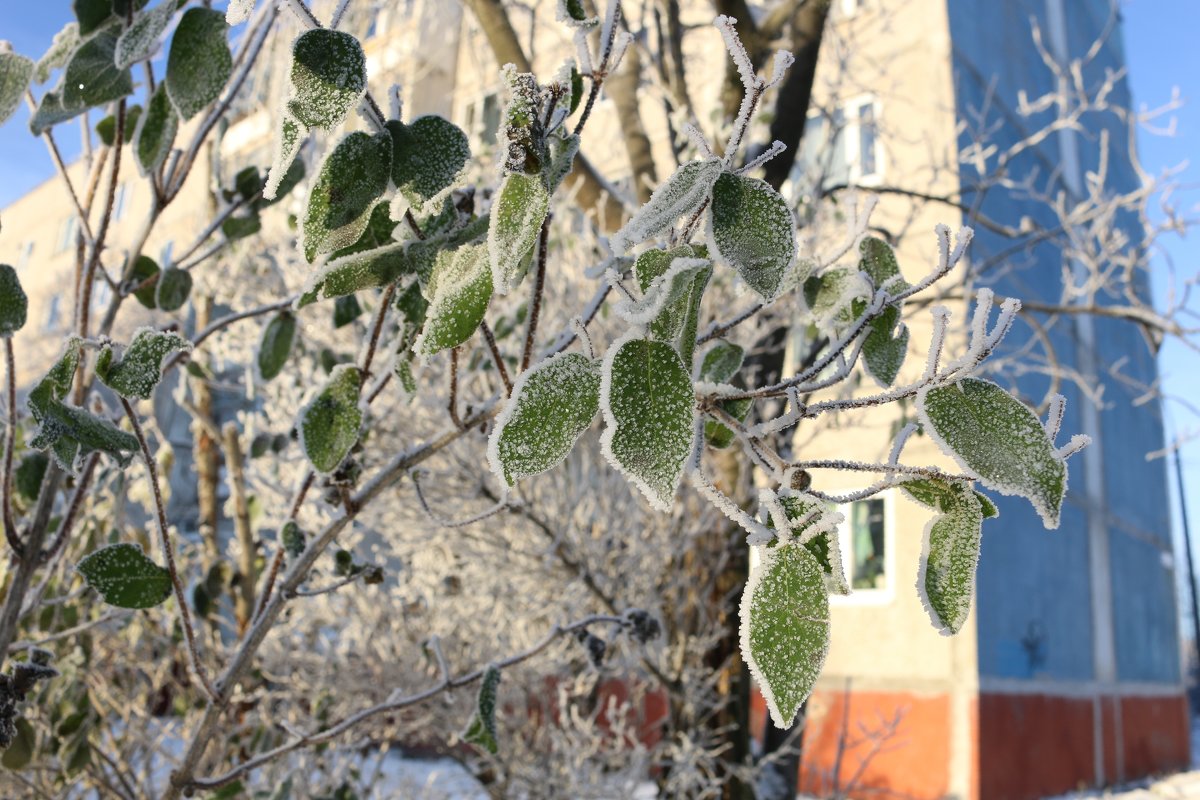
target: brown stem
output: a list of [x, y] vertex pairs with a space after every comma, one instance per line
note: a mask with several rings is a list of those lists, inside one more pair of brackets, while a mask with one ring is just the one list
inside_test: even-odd
[[492, 355], [492, 359], [498, 371], [506, 390], [506, 396], [512, 396], [513, 385], [509, 376], [502, 356], [499, 350], [493, 333], [485, 321], [481, 321], [480, 329]]
[[78, 480], [67, 510], [51, 545], [41, 552], [41, 563], [47, 563], [53, 559], [66, 542], [82, 507], [84, 498], [88, 495], [92, 476], [99, 460], [99, 453], [94, 453], [89, 456]]
[[463, 423], [458, 413], [457, 407], [458, 403], [458, 367], [459, 347], [457, 346], [451, 349], [450, 359], [449, 382], [449, 396], [447, 406], [449, 414], [453, 423], [459, 430], [463, 430]]
[[236, 424], [228, 421], [222, 430], [223, 448], [235, 510], [234, 518], [236, 535], [239, 546], [238, 581], [239, 590], [235, 600], [235, 616], [238, 626], [239, 635], [243, 634], [251, 621], [255, 606], [255, 594], [256, 572], [255, 567], [256, 553], [247, 497], [243, 458]]
[[520, 372], [524, 373], [529, 367], [532, 360], [533, 348], [538, 325], [544, 288], [547, 259], [547, 244], [551, 215], [547, 215], [544, 221], [539, 235], [538, 250], [538, 257], [532, 293], [527, 331], [524, 346]]
[[17, 417], [15, 367], [15, 361], [12, 338], [4, 337], [7, 377], [7, 395], [8, 415], [5, 442], [3, 484], [3, 522], [7, 541], [18, 559], [23, 558], [23, 549], [13, 518], [11, 497], [13, 464]]

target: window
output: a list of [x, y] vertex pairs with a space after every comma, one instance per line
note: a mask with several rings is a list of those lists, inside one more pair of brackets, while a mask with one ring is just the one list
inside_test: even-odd
[[466, 122], [465, 127], [469, 135], [484, 145], [495, 145], [501, 120], [501, 112], [497, 93], [493, 92], [484, 96], [480, 101], [469, 103], [466, 107]]
[[878, 183], [883, 173], [883, 155], [878, 134], [879, 102], [871, 97], [861, 97], [846, 103], [830, 112], [819, 110], [810, 113], [792, 175], [792, 180], [803, 185], [806, 179], [819, 182], [824, 189], [852, 184], [867, 185]]
[[893, 534], [894, 524], [891, 491], [881, 495], [839, 506], [839, 510], [845, 518], [838, 531], [841, 556], [851, 594], [844, 597], [838, 596], [836, 602], [848, 604], [883, 604], [891, 601], [894, 594], [895, 575]]
[[55, 253], [62, 252], [74, 246], [76, 237], [76, 233], [77, 219], [73, 214], [61, 222]]

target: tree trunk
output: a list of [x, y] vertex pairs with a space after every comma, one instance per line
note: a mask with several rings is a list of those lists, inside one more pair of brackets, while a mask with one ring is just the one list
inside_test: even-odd
[[[213, 395], [206, 378], [192, 377], [192, 391], [195, 398], [195, 409], [200, 419], [193, 422], [192, 427], [195, 444], [193, 453], [196, 465], [198, 509], [198, 528], [205, 546], [205, 551], [208, 567], [220, 561], [218, 480], [220, 462], [217, 443], [208, 431], [217, 428], [213, 408]], [[211, 297], [202, 297], [196, 303], [196, 328], [201, 331], [211, 320], [213, 302]]]
[[245, 480], [243, 459], [236, 422], [228, 422], [223, 428], [224, 451], [230, 488], [234, 503], [235, 514], [234, 519], [236, 535], [239, 547], [237, 584], [239, 589], [235, 597], [235, 618], [238, 625], [239, 635], [244, 633], [250, 622], [255, 607], [256, 560], [257, 554], [250, 519]]
[[770, 125], [770, 139], [784, 142], [786, 149], [766, 164], [764, 179], [776, 189], [786, 180], [794, 164], [804, 132], [816, 71], [819, 52], [828, 13], [828, 2], [805, 2], [796, 10], [792, 25], [792, 51], [796, 59], [777, 95], [774, 116]]
[[641, 120], [637, 90], [641, 77], [641, 59], [638, 46], [631, 46], [627, 50], [617, 71], [609, 76], [605, 84], [605, 89], [613, 100], [630, 164], [631, 174], [636, 196], [641, 204], [647, 202], [658, 181], [650, 142]]

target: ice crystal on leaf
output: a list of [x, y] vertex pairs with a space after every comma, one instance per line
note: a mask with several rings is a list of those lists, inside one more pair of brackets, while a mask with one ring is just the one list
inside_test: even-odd
[[680, 166], [662, 185], [655, 190], [646, 204], [641, 207], [611, 239], [611, 245], [615, 253], [622, 254], [633, 245], [658, 235], [669, 229], [683, 216], [695, 213], [709, 199], [715, 183], [721, 175], [722, 164], [719, 159], [713, 158], [705, 160], [689, 162]]
[[652, 338], [669, 343], [675, 346], [686, 366], [690, 367], [695, 346], [696, 330], [699, 319], [699, 304], [712, 273], [711, 263], [701, 255], [705, 248], [683, 246], [670, 251], [650, 250], [643, 252], [635, 262], [634, 271], [644, 297], [636, 303], [626, 302], [618, 305], [616, 311], [635, 324], [648, 325], [648, 331]]
[[168, 570], [156, 564], [145, 555], [140, 545], [129, 543], [119, 543], [97, 549], [82, 559], [76, 568], [86, 580], [89, 586], [99, 592], [107, 604], [117, 607], [131, 609], [144, 609], [160, 605], [171, 593], [171, 579]]
[[15, 269], [11, 266], [6, 264], [0, 264], [0, 338], [10, 338], [23, 327], [26, 321], [28, 305], [28, 298], [21, 285]]
[[712, 187], [711, 238], [715, 253], [733, 267], [747, 284], [767, 303], [778, 294], [782, 280], [796, 253], [795, 221], [785, 200], [766, 181], [723, 172]]
[[361, 45], [355, 37], [343, 32], [325, 29], [314, 29], [301, 34], [293, 45], [289, 110], [292, 117], [308, 128], [332, 129], [341, 124], [352, 109], [356, 107], [366, 91], [366, 61]]
[[360, 372], [355, 365], [343, 364], [334, 368], [326, 384], [310, 403], [302, 409], [298, 426], [302, 449], [315, 470], [323, 475], [335, 471], [358, 439], [362, 416], [358, 401], [361, 384]]
[[678, 355], [669, 345], [641, 338], [636, 326], [612, 344], [605, 357], [601, 374], [600, 402], [606, 428], [601, 438], [602, 451], [610, 463], [640, 489], [654, 508], [669, 512], [687, 460], [692, 451], [695, 431], [695, 397], [690, 377]]
[[159, 85], [151, 96], [143, 113], [140, 117], [134, 134], [134, 150], [140, 173], [144, 176], [151, 174], [164, 162], [171, 148], [178, 126], [178, 116], [168, 97], [165, 86]]
[[283, 312], [272, 319], [265, 327], [262, 334], [256, 359], [259, 377], [264, 381], [270, 381], [281, 372], [288, 358], [294, 341], [297, 325], [295, 315], [289, 312]]
[[830, 615], [824, 571], [815, 556], [805, 546], [792, 542], [758, 549], [761, 557], [758, 568], [752, 571], [743, 593], [740, 609], [740, 634], [742, 654], [765, 699], [772, 720], [778, 728], [785, 729], [791, 725], [801, 705], [811, 692], [823, 665], [829, 644]]
[[30, 59], [15, 53], [0, 50], [0, 124], [4, 123], [17, 108], [34, 74], [34, 63]]
[[541, 95], [535, 76], [530, 73], [519, 73], [511, 63], [501, 69], [501, 76], [506, 88], [506, 99], [501, 126], [498, 137], [497, 151], [501, 159], [501, 175], [520, 173], [532, 175], [541, 172], [546, 155], [545, 146], [545, 133], [538, 114], [541, 103]]
[[307, 135], [307, 129], [285, 110], [282, 115], [281, 130], [275, 141], [275, 152], [262, 195], [265, 200], [272, 201], [281, 196], [279, 192]]
[[886, 388], [893, 383], [906, 357], [909, 338], [909, 329], [900, 321], [901, 311], [895, 306], [888, 306], [878, 316], [871, 320], [867, 335], [864, 339], [862, 353], [866, 370], [880, 386]]
[[934, 624], [945, 635], [957, 633], [969, 616], [981, 541], [981, 528], [984, 517], [996, 516], [995, 506], [984, 496], [976, 492], [964, 481], [938, 478], [924, 478], [902, 482], [900, 487], [914, 500], [938, 512], [925, 527], [922, 558], [916, 588]]
[[102, 382], [124, 397], [149, 399], [161, 378], [162, 360], [172, 352], [191, 349], [191, 343], [177, 333], [144, 328], [137, 332], [119, 360], [114, 362], [114, 352], [111, 345], [105, 345], [97, 359], [96, 373]]
[[173, 35], [168, 56], [165, 83], [170, 98], [181, 119], [186, 120], [202, 110], [219, 97], [232, 73], [233, 61], [227, 38], [228, 27], [222, 13], [212, 9], [192, 7], [184, 13]]
[[548, 212], [550, 198], [541, 176], [514, 172], [505, 177], [493, 202], [490, 215], [487, 249], [496, 294], [506, 294], [519, 283]]
[[892, 296], [908, 288], [908, 284], [903, 280], [895, 254], [890, 245], [876, 237], [866, 237], [860, 244], [860, 270], [870, 277], [876, 289], [886, 289]]
[[395, 120], [389, 121], [386, 126], [391, 135], [393, 144], [392, 177], [394, 185], [412, 204], [418, 208], [451, 186], [470, 160], [470, 147], [466, 134], [454, 124], [435, 114], [419, 117], [408, 124]]
[[714, 383], [728, 383], [741, 368], [744, 358], [744, 349], [740, 346], [720, 339], [706, 352], [701, 364], [700, 377], [702, 381]]
[[523, 373], [514, 385], [512, 395], [498, 416], [488, 446], [489, 463], [494, 474], [510, 486], [520, 479], [545, 472], [565, 459], [582, 433], [590, 426], [599, 409], [600, 370], [598, 362], [578, 353], [558, 353]]
[[167, 28], [176, 11], [177, 5], [169, 0], [164, 1], [149, 11], [137, 14], [132, 23], [120, 36], [117, 43], [114, 60], [117, 68], [124, 69], [151, 56], [160, 37]]
[[1066, 491], [1067, 475], [1065, 461], [1056, 451], [1039, 419], [1029, 408], [998, 385], [984, 379], [966, 378], [954, 384], [924, 388], [917, 394], [917, 406], [924, 428], [945, 452], [979, 479], [984, 486], [1006, 495], [1016, 495], [1028, 499], [1048, 529], [1057, 528], [1061, 504]]
[[808, 550], [819, 563], [826, 577], [829, 592], [843, 595], [850, 594], [850, 589], [841, 560], [841, 552], [837, 537], [837, 528], [844, 520], [844, 516], [827, 503], [805, 493], [789, 489], [782, 491], [778, 497], [780, 507], [787, 520], [791, 536]]
[[367, 227], [374, 204], [388, 187], [392, 153], [391, 137], [385, 132], [373, 136], [364, 132], [354, 132], [344, 138], [322, 164], [317, 180], [311, 191], [303, 224], [303, 253], [310, 263], [320, 254], [333, 252], [356, 242]]
[[121, 29], [120, 22], [114, 22], [85, 40], [73, 54], [66, 66], [62, 87], [62, 108], [66, 111], [101, 105], [133, 93], [133, 82], [129, 71], [118, 69], [114, 63], [115, 49]]
[[497, 702], [497, 691], [501, 675], [500, 671], [494, 666], [489, 665], [482, 676], [474, 714], [463, 736], [463, 741], [477, 746], [494, 755], [498, 752], [497, 732], [495, 718]]
[[424, 330], [414, 346], [415, 352], [427, 358], [443, 350], [462, 344], [473, 334], [482, 320], [492, 296], [492, 277], [488, 268], [486, 248], [482, 245], [466, 245], [455, 250], [439, 252], [426, 292], [430, 303]]

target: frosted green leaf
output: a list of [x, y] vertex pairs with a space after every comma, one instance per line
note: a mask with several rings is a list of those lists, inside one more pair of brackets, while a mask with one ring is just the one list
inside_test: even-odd
[[149, 11], [137, 14], [132, 23], [119, 37], [115, 53], [115, 64], [120, 69], [124, 69], [151, 56], [160, 37], [169, 25], [177, 9], [176, 3], [171, 0], [161, 0], [160, 4]]
[[288, 358], [294, 341], [296, 330], [296, 317], [288, 312], [283, 312], [272, 319], [263, 330], [256, 361], [260, 378], [264, 381], [270, 381], [280, 374]]
[[78, 22], [79, 35], [86, 36], [96, 30], [112, 16], [113, 10], [112, 0], [72, 0], [72, 8]]
[[940, 632], [947, 635], [957, 633], [969, 617], [981, 541], [981, 526], [985, 516], [981, 497], [964, 482], [939, 479], [921, 479], [903, 482], [901, 486], [910, 497], [939, 513], [926, 525], [917, 587], [927, 611]]
[[27, 398], [27, 404], [35, 421], [41, 421], [43, 405], [53, 400], [61, 400], [70, 391], [75, 374], [78, 367], [80, 339], [72, 335], [67, 341], [59, 358], [39, 383], [30, 392]]
[[48, 91], [41, 100], [30, 122], [30, 130], [35, 136], [39, 136], [47, 130], [60, 123], [71, 119], [81, 114], [86, 110], [86, 106], [79, 106], [68, 108], [62, 102], [61, 91]]
[[10, 338], [23, 327], [26, 321], [28, 305], [28, 299], [21, 285], [15, 269], [8, 264], [0, 264], [0, 338]]
[[50, 460], [45, 453], [38, 451], [33, 451], [25, 454], [22, 458], [14, 473], [14, 486], [19, 496], [29, 503], [36, 501]]
[[390, 136], [386, 132], [372, 136], [363, 132], [355, 132], [346, 136], [325, 160], [310, 194], [302, 229], [303, 249], [306, 258], [310, 263], [320, 254], [336, 251], [357, 241], [367, 226], [375, 203], [388, 187], [392, 149]]
[[[142, 284], [149, 278], [157, 276], [160, 272], [158, 264], [151, 258], [143, 255], [138, 257], [131, 276], [138, 285]], [[134, 292], [135, 297], [141, 305], [149, 309], [156, 309], [157, 280]]]
[[393, 146], [392, 177], [395, 186], [413, 205], [418, 207], [452, 185], [470, 158], [470, 148], [466, 134], [454, 124], [437, 115], [420, 116], [407, 125], [397, 120], [389, 121], [386, 126], [392, 137]]
[[477, 697], [476, 709], [470, 723], [463, 734], [464, 741], [482, 748], [494, 755], [498, 752], [497, 733], [495, 719], [497, 700], [497, 690], [501, 675], [499, 669], [489, 665], [484, 672]]
[[1039, 419], [1029, 408], [998, 385], [982, 379], [967, 378], [950, 385], [923, 389], [917, 396], [917, 407], [924, 429], [944, 451], [979, 479], [983, 485], [1002, 494], [1020, 496], [1029, 500], [1047, 528], [1057, 528], [1061, 504], [1067, 487], [1067, 471]]
[[412, 369], [412, 359], [411, 350], [397, 354], [393, 367], [394, 374], [400, 382], [405, 397], [411, 400], [415, 395], [418, 387]]
[[[736, 438], [735, 432], [729, 427], [714, 419], [705, 420], [704, 433], [706, 443], [716, 449], [724, 449], [730, 446]], [[740, 422], [744, 422], [748, 416], [754, 400], [747, 398], [722, 400], [718, 402], [718, 406]]]
[[171, 591], [171, 579], [168, 570], [156, 564], [145, 555], [140, 545], [129, 543], [119, 543], [98, 549], [82, 559], [76, 568], [86, 580], [89, 586], [99, 592], [107, 604], [120, 608], [141, 609], [157, 606], [167, 599]]
[[619, 303], [616, 310], [630, 322], [646, 325], [652, 338], [673, 344], [686, 365], [690, 365], [694, 350], [700, 301], [712, 273], [711, 263], [706, 259], [696, 257], [695, 249], [686, 245], [669, 251], [651, 250], [642, 253], [635, 262], [634, 272], [644, 296], [639, 303]]
[[55, 35], [51, 45], [38, 61], [35, 67], [34, 79], [39, 83], [45, 83], [49, 78], [52, 71], [65, 65], [73, 52], [80, 42], [79, 27], [77, 22], [70, 22]]
[[123, 465], [128, 464], [132, 455], [139, 447], [135, 437], [119, 429], [108, 421], [95, 417], [83, 410], [55, 400], [46, 400], [38, 403], [39, 411], [35, 415], [40, 425], [38, 432], [29, 445], [35, 449], [44, 450], [49, 448], [63, 469], [74, 473], [79, 459], [90, 452], [97, 451], [106, 453]]
[[492, 205], [488, 235], [488, 254], [496, 294], [506, 294], [519, 283], [529, 256], [532, 251], [548, 212], [550, 198], [541, 176], [514, 172], [504, 178]]
[[866, 370], [882, 387], [886, 388], [893, 383], [906, 357], [909, 332], [906, 326], [901, 323], [897, 329], [901, 311], [894, 306], [888, 306], [869, 323], [869, 330], [864, 340], [862, 353]]
[[226, 13], [226, 21], [231, 27], [247, 21], [254, 11], [256, 0], [230, 0]]
[[314, 29], [301, 34], [293, 45], [293, 58], [290, 76], [291, 84], [289, 111], [300, 123], [310, 128], [318, 127], [328, 130], [340, 125], [350, 111], [358, 105], [366, 90], [366, 60], [360, 44], [354, 36], [343, 32], [325, 29]]
[[456, 346], [466, 341], [478, 327], [484, 316], [492, 295], [492, 277], [487, 266], [486, 249], [481, 245], [467, 245], [452, 251], [444, 251], [438, 254], [428, 290], [431, 296], [424, 329], [414, 348], [417, 353], [427, 358], [442, 350]]
[[[283, 189], [287, 176], [291, 175], [295, 165], [295, 158], [301, 147], [307, 134], [307, 129], [293, 117], [285, 111], [283, 115], [280, 132], [276, 139], [275, 155], [268, 173], [268, 178], [262, 194], [263, 200], [274, 201], [283, 196], [293, 187], [294, 183], [285, 190]], [[300, 175], [303, 176], [304, 170], [301, 162]]]
[[407, 254], [410, 242], [395, 242], [378, 248], [352, 254], [329, 261], [313, 279], [312, 288], [307, 291], [301, 304], [307, 304], [308, 299], [340, 297], [363, 289], [386, 285], [407, 272], [409, 265]]
[[736, 270], [748, 286], [765, 301], [770, 301], [777, 295], [784, 276], [796, 253], [795, 233], [796, 223], [786, 202], [766, 181], [724, 172], [716, 181], [712, 191], [711, 224], [711, 239], [715, 252]]
[[721, 175], [722, 163], [718, 158], [689, 162], [680, 166], [652, 195], [647, 203], [641, 207], [611, 239], [611, 245], [615, 253], [623, 253], [631, 246], [660, 234], [672, 227], [680, 217], [693, 214], [709, 199], [715, 183]]
[[727, 341], [721, 340], [707, 351], [701, 364], [700, 377], [701, 381], [713, 383], [728, 383], [741, 368], [744, 358], [744, 349], [740, 346]]
[[12, 52], [0, 52], [0, 124], [4, 123], [18, 107], [25, 92], [29, 85], [34, 73], [34, 65], [33, 60]]
[[811, 276], [802, 284], [805, 302], [814, 323], [821, 327], [828, 325], [840, 326], [853, 321], [855, 316], [852, 312], [855, 302], [863, 298], [870, 288], [859, 277], [859, 273], [847, 268], [836, 268], [827, 270], [818, 276]]
[[146, 109], [139, 120], [134, 135], [134, 149], [140, 172], [143, 176], [149, 175], [162, 165], [170, 151], [178, 126], [178, 117], [170, 101], [164, 85], [159, 85], [147, 103]]
[[162, 271], [157, 282], [156, 297], [156, 304], [160, 310], [171, 312], [177, 310], [185, 304], [189, 296], [193, 283], [190, 271], [170, 267]]
[[505, 102], [500, 130], [497, 137], [497, 151], [502, 161], [502, 175], [518, 173], [532, 175], [541, 173], [546, 157], [545, 133], [540, 119], [541, 95], [536, 78], [532, 73], [519, 73], [512, 64], [502, 66], [501, 77], [505, 87]]
[[333, 369], [326, 384], [311, 402], [302, 409], [298, 426], [302, 448], [313, 467], [318, 473], [329, 474], [336, 469], [358, 439], [362, 416], [358, 403], [361, 381], [359, 369], [354, 365], [342, 364]]
[[842, 562], [840, 548], [837, 538], [837, 528], [845, 516], [837, 512], [828, 504], [823, 503], [814, 497], [790, 490], [786, 490], [777, 498], [788, 520], [791, 535], [816, 558], [826, 578], [826, 585], [830, 592], [843, 595], [850, 594], [850, 589]]
[[549, 146], [550, 157], [545, 170], [545, 182], [551, 193], [557, 188], [571, 171], [576, 157], [580, 148], [581, 141], [579, 135], [574, 134], [564, 137], [556, 136], [550, 139]]
[[168, 94], [181, 119], [188, 120], [219, 97], [232, 73], [233, 62], [227, 39], [228, 27], [222, 13], [213, 9], [192, 7], [184, 13], [173, 35], [168, 57], [165, 82]]
[[611, 346], [604, 359], [601, 386], [601, 407], [606, 426], [601, 438], [602, 451], [609, 462], [639, 488], [656, 509], [669, 513], [687, 459], [692, 450], [695, 418], [695, 398], [690, 376], [676, 352], [667, 344], [633, 337], [638, 331], [635, 327]]
[[136, 333], [119, 361], [114, 361], [114, 352], [111, 345], [106, 345], [101, 351], [96, 364], [96, 374], [104, 383], [123, 397], [149, 399], [161, 378], [162, 359], [175, 351], [191, 351], [191, 342], [176, 333], [144, 328]]
[[489, 440], [488, 459], [493, 473], [510, 486], [520, 479], [545, 472], [563, 461], [595, 417], [599, 407], [600, 371], [598, 362], [577, 353], [558, 353], [523, 373], [514, 385], [512, 395], [500, 412]]
[[895, 254], [889, 244], [883, 240], [875, 237], [866, 237], [860, 244], [860, 270], [867, 273], [871, 279], [875, 289], [886, 289], [893, 295], [908, 287], [907, 283], [903, 280]]
[[[114, 145], [116, 134], [116, 116], [110, 113], [96, 124], [95, 131], [104, 145], [109, 146]], [[142, 107], [136, 104], [127, 108], [123, 128], [122, 144], [127, 144], [132, 141], [136, 128], [142, 113]]]
[[132, 79], [129, 70], [118, 70], [114, 64], [114, 53], [121, 27], [120, 22], [114, 22], [85, 40], [73, 54], [66, 67], [62, 87], [62, 108], [66, 110], [102, 105], [133, 93]]
[[830, 633], [830, 614], [824, 571], [809, 549], [795, 543], [760, 548], [761, 560], [757, 569], [752, 572], [744, 590], [740, 608], [740, 636], [742, 656], [764, 697], [773, 722], [780, 730], [790, 727], [798, 711], [811, 692], [823, 666], [828, 649]]
[[336, 329], [351, 323], [361, 315], [363, 311], [354, 293], [337, 298], [334, 305], [333, 326]]

